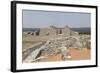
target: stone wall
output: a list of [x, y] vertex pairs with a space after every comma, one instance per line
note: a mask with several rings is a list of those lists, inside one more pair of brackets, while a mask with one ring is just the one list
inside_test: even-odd
[[55, 36], [56, 34], [56, 29], [52, 28], [41, 28], [39, 34], [41, 36]]
[[67, 27], [62, 28], [58, 28], [51, 26], [53, 27], [44, 28], [40, 28], [40, 30], [39, 31], [31, 32], [30, 35], [37, 36], [60, 36], [58, 35], [63, 36], [75, 36], [79, 35], [79, 33], [72, 30], [67, 26]]
[[70, 33], [71, 30], [68, 28], [63, 28], [62, 30], [62, 34], [65, 36], [70, 36], [71, 31]]

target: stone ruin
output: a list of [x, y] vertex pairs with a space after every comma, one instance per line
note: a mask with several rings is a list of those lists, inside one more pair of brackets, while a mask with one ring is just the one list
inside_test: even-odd
[[[63, 27], [64, 28], [60, 28], [53, 26], [49, 26], [51, 27], [41, 28], [40, 29], [33, 32], [27, 32], [27, 35], [37, 36], [60, 36], [58, 35], [63, 36], [75, 36], [79, 35], [79, 33], [72, 30], [67, 26]], [[54, 35], [52, 35], [52, 34], [53, 34]]]
[[[64, 28], [57, 28], [53, 26], [52, 27], [43, 29], [40, 29], [40, 32], [38, 32], [38, 36], [49, 36], [47, 35], [52, 36], [53, 36], [57, 35], [62, 34], [62, 37], [60, 37], [52, 38], [46, 41], [46, 43], [41, 46], [33, 51], [28, 57], [29, 58], [26, 58], [25, 62], [34, 62], [41, 61], [46, 58], [48, 57], [46, 56], [47, 57], [42, 57], [41, 59], [41, 53], [45, 53], [49, 56], [50, 55], [52, 55], [60, 53], [62, 56], [62, 60], [67, 60], [68, 49], [73, 48], [79, 49], [80, 50], [84, 48], [90, 49], [91, 47], [91, 43], [90, 39], [91, 39], [90, 35], [79, 35], [78, 32], [73, 31], [67, 26]], [[34, 35], [36, 33], [35, 31]], [[47, 34], [48, 32], [48, 35]]]
[[41, 61], [46, 58], [48, 57], [42, 57], [41, 59], [40, 54], [41, 52], [46, 53], [48, 55], [52, 55], [60, 53], [62, 56], [62, 60], [67, 60], [67, 57], [68, 49], [73, 48], [79, 49], [80, 50], [84, 48], [86, 48], [90, 49], [91, 47], [90, 36], [88, 35], [82, 35], [75, 37], [76, 36], [63, 37], [48, 39], [50, 40], [46, 41], [46, 43], [39, 48], [33, 51], [32, 55], [31, 53], [32, 57], [30, 59], [32, 58], [33, 59], [29, 61], [29, 58], [28, 61], [30, 62], [34, 62]]

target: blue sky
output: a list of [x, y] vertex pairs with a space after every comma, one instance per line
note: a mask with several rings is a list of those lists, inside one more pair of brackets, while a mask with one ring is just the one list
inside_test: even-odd
[[26, 28], [39, 28], [48, 27], [52, 25], [59, 27], [63, 27], [67, 25], [72, 28], [88, 27], [90, 27], [91, 23], [90, 24], [91, 20], [90, 22], [91, 16], [91, 14], [89, 13], [85, 13], [71, 12], [62, 12], [48, 11], [42, 11], [28, 10], [23, 10], [23, 27]]

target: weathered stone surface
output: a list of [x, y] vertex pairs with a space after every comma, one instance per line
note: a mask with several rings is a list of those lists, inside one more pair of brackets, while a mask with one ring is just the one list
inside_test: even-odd
[[82, 50], [80, 49], [87, 48], [91, 48], [90, 45], [91, 47], [90, 42], [90, 36], [88, 35], [82, 35], [78, 36], [76, 38], [76, 36], [62, 37], [57, 38], [53, 38], [49, 40], [43, 45], [39, 48], [38, 48], [31, 53], [30, 57], [26, 58], [31, 61], [34, 60], [34, 61], [38, 59], [40, 59], [42, 58], [38, 58], [37, 55], [42, 51], [46, 52], [48, 55], [51, 55], [59, 53], [62, 54], [62, 60], [66, 60], [67, 59], [66, 55], [67, 56], [68, 49], [71, 48], [76, 48]]

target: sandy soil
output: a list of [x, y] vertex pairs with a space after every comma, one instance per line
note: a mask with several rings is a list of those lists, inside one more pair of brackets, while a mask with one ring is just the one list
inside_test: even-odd
[[[81, 50], [72, 48], [73, 49], [69, 49], [69, 50], [71, 57], [70, 59], [66, 59], [69, 60], [84, 60], [91, 59], [91, 51], [92, 50], [88, 49], [85, 48]], [[54, 55], [48, 56], [48, 58], [43, 61], [62, 61], [62, 55], [60, 54], [56, 54], [58, 55]]]
[[85, 48], [81, 50], [75, 49], [70, 49], [69, 51], [71, 54], [71, 58], [72, 56], [71, 60], [82, 60], [91, 59], [91, 51], [92, 50], [88, 49]]

